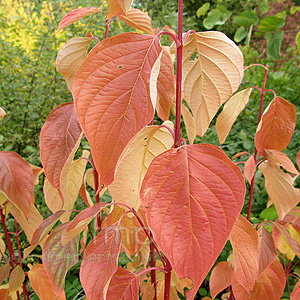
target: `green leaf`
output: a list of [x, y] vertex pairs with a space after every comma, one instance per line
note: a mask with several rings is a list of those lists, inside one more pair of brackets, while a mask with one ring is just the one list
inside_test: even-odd
[[277, 213], [274, 205], [273, 205], [270, 207], [265, 209], [260, 213], [260, 217], [265, 220], [269, 220], [273, 221], [277, 219], [278, 218], [278, 214]]
[[276, 30], [272, 36], [272, 34], [271, 32], [267, 32], [265, 36], [265, 37], [267, 41], [267, 55], [275, 60], [279, 60], [281, 58], [280, 54], [280, 50], [283, 37], [283, 32], [279, 30]]
[[217, 25], [222, 25], [226, 23], [226, 22], [230, 17], [232, 13], [227, 10], [225, 6], [217, 6], [216, 10], [217, 8], [221, 13], [221, 17], [216, 24]]
[[274, 80], [277, 80], [281, 78], [284, 74], [284, 72], [274, 72], [272, 77], [273, 77]]
[[221, 25], [225, 24], [225, 23], [231, 15], [231, 13], [223, 6], [219, 6], [215, 9], [211, 10], [208, 14], [207, 18], [204, 19], [203, 24], [204, 27], [209, 30], [211, 29], [216, 25]]
[[251, 25], [249, 29], [245, 43], [245, 47], [248, 47], [249, 44], [251, 39], [253, 29], [253, 25]]
[[208, 2], [205, 3], [198, 9], [196, 13], [197, 17], [198, 17], [202, 16], [206, 14], [210, 7], [210, 3]]
[[251, 11], [244, 11], [240, 16], [236, 16], [233, 20], [233, 23], [238, 24], [236, 25], [248, 27], [252, 25], [256, 25], [258, 23], [259, 19], [255, 12]]
[[282, 10], [284, 11], [281, 11], [275, 15], [277, 17], [282, 19], [286, 19], [287, 14], [286, 10]]
[[297, 47], [298, 49], [299, 54], [300, 52], [300, 31], [299, 31], [296, 37], [296, 41], [295, 39]]
[[266, 14], [269, 10], [269, 2], [268, 0], [264, 0], [261, 4], [260, 6], [260, 10], [261, 14]]
[[258, 26], [258, 30], [266, 32], [274, 31], [275, 30], [281, 28], [285, 25], [285, 20], [272, 16], [267, 16], [261, 20]]
[[238, 43], [244, 39], [247, 35], [247, 32], [243, 26], [239, 28], [236, 32], [234, 37], [234, 41]]
[[292, 15], [296, 13], [298, 11], [300, 11], [300, 6], [292, 6], [290, 10], [290, 12]]

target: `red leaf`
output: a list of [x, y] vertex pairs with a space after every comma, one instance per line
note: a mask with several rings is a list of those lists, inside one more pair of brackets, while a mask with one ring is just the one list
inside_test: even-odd
[[60, 22], [59, 26], [57, 30], [58, 31], [83, 18], [97, 12], [101, 12], [102, 11], [100, 8], [92, 7], [88, 7], [86, 8], [80, 8], [73, 10], [69, 12], [64, 16]]
[[284, 99], [280, 97], [275, 97], [266, 109], [258, 126], [257, 131], [255, 137], [255, 143], [258, 153], [261, 154], [264, 149], [274, 149], [280, 151], [284, 150], [288, 145], [292, 137], [295, 127], [296, 120], [297, 116], [295, 106]]
[[55, 295], [57, 297], [62, 293], [64, 289], [64, 285], [65, 277], [69, 269], [73, 266], [78, 262], [78, 238], [76, 237], [71, 241], [64, 247], [62, 246], [61, 241], [61, 236], [66, 230], [70, 223], [65, 223], [55, 228], [51, 233], [47, 239], [44, 245], [43, 250], [43, 264], [46, 270], [51, 281], [54, 289]]
[[165, 121], [169, 119], [170, 110], [174, 101], [175, 93], [174, 69], [174, 65], [171, 56], [170, 51], [164, 47], [161, 62], [161, 66], [160, 71], [157, 82], [158, 95], [157, 110], [158, 115], [161, 119]]
[[193, 289], [187, 292], [187, 299], [193, 299], [201, 283], [204, 279], [223, 248], [242, 207], [244, 200], [245, 190], [244, 179], [240, 170], [225, 154], [220, 148], [206, 144], [185, 146], [167, 151], [156, 157], [152, 162], [146, 174], [141, 190], [141, 196], [142, 202], [146, 208], [148, 224], [152, 231], [156, 242], [170, 261], [175, 271], [180, 278], [188, 277], [193, 280], [194, 285]]
[[244, 174], [249, 183], [251, 184], [251, 181], [253, 177], [255, 174], [256, 170], [256, 166], [254, 157], [251, 155], [250, 155], [244, 166]]
[[[28, 275], [30, 282], [31, 286], [36, 294], [39, 298], [41, 300], [56, 300], [55, 294], [54, 291], [52, 284], [48, 275], [43, 265], [41, 264], [37, 264], [32, 267], [28, 273]], [[57, 300], [65, 300], [65, 293], [64, 291], [58, 296]]]
[[134, 33], [124, 33], [104, 40], [92, 49], [78, 71], [73, 84], [73, 94], [79, 121], [90, 144], [94, 163], [100, 176], [101, 184], [108, 185], [113, 181], [115, 166], [120, 155], [131, 138], [152, 120], [154, 113], [154, 103], [157, 97], [151, 89], [156, 80], [152, 75], [158, 71], [157, 61], [162, 50], [159, 41], [156, 37]]
[[139, 298], [139, 278], [135, 274], [128, 271], [120, 267], [118, 267], [118, 269], [116, 273], [112, 276], [110, 284], [108, 289], [107, 296], [106, 300], [138, 300]]
[[226, 288], [232, 284], [233, 278], [233, 268], [231, 263], [227, 261], [222, 261], [224, 262], [219, 262], [213, 270], [211, 274], [211, 275], [209, 283], [210, 287], [211, 295], [213, 299], [217, 296], [217, 294], [221, 292]]
[[256, 231], [253, 225], [244, 217], [241, 214], [235, 224], [230, 237], [231, 244], [233, 248], [234, 264], [234, 275], [237, 282], [249, 293], [250, 293], [256, 281], [258, 274], [258, 262], [257, 258], [258, 242], [258, 236]]
[[33, 173], [31, 165], [24, 160], [21, 156], [13, 152], [6, 152], [0, 151], [0, 190], [5, 194], [9, 201], [16, 205], [24, 215], [28, 218], [31, 208], [32, 203], [34, 203], [34, 180]]
[[121, 246], [121, 235], [118, 222], [115, 224], [104, 229], [92, 240], [85, 250], [80, 270], [80, 280], [87, 297], [90, 300], [97, 300], [105, 298], [110, 281], [112, 277], [116, 272], [118, 268], [118, 258]]
[[298, 281], [293, 290], [293, 291], [290, 296], [290, 300], [299, 300], [300, 298], [300, 281]]
[[277, 256], [277, 251], [275, 245], [274, 240], [271, 234], [265, 228], [261, 227], [260, 227], [258, 231], [259, 240], [258, 243], [258, 250], [257, 254], [258, 262], [258, 276], [260, 276], [263, 271], [274, 261]]
[[40, 149], [41, 161], [43, 165], [46, 176], [53, 187], [59, 189], [60, 185], [60, 177], [63, 167], [76, 143], [80, 137], [81, 131], [74, 108], [73, 102], [69, 102], [60, 105], [53, 110], [47, 118], [42, 128], [40, 138]]

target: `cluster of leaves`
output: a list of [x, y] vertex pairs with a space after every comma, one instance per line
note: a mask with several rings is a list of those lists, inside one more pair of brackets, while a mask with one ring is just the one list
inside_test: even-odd
[[[81, 8], [71, 11], [61, 20], [58, 31], [87, 16], [102, 13], [106, 15], [105, 35], [102, 41], [90, 34], [71, 38], [58, 53], [55, 66], [65, 79], [74, 99], [55, 108], [46, 119], [40, 135], [40, 152], [43, 169], [28, 163], [15, 152], [0, 151], [0, 210], [6, 245], [0, 236], [0, 253], [3, 260], [0, 281], [9, 280], [0, 289], [2, 299], [30, 299], [25, 280], [27, 275], [31, 286], [40, 299], [65, 299], [65, 280], [68, 270], [79, 262], [79, 255], [83, 254], [80, 270], [80, 281], [88, 299], [170, 299], [185, 295], [187, 299], [194, 299], [201, 284], [212, 267], [229, 238], [233, 254], [214, 268], [210, 278], [210, 292], [213, 299], [220, 293], [231, 299], [280, 299], [284, 292], [289, 274], [297, 278], [295, 255], [300, 256], [299, 209], [300, 194], [293, 184], [299, 173], [289, 158], [282, 151], [290, 144], [297, 118], [295, 106], [266, 88], [269, 67], [261, 65], [265, 71], [262, 87], [248, 87], [235, 94], [244, 76], [243, 56], [240, 50], [230, 39], [220, 32], [187, 32], [183, 38], [181, 25], [177, 33], [167, 26], [160, 32], [152, 26], [150, 17], [143, 11], [130, 7], [131, 0], [108, 0], [108, 13], [97, 7]], [[238, 152], [233, 159], [241, 157], [247, 160], [233, 163], [219, 147], [208, 144], [194, 144], [197, 135], [203, 137], [221, 106], [225, 104], [215, 123], [220, 145], [224, 143], [235, 120], [248, 103], [253, 88], [259, 90], [261, 97], [254, 153]], [[255, 227], [250, 223], [256, 168], [263, 172], [270, 205], [274, 205], [278, 217], [276, 221], [268, 220]], [[45, 172], [44, 188], [45, 202], [53, 214], [44, 220], [35, 206], [34, 186]], [[117, 18], [139, 31], [147, 33], [123, 33], [107, 38], [111, 18]], [[6, 224], [7, 214], [14, 216], [18, 256], [16, 256]], [[42, 260], [28, 266], [28, 273], [23, 270], [23, 262], [38, 246], [42, 247]], [[19, 244], [18, 222], [31, 244], [22, 253]], [[240, 214], [244, 204], [246, 188], [245, 180], [251, 184], [247, 219]], [[72, 213], [79, 194], [87, 206], [73, 218]], [[189, 145], [180, 136], [181, 113], [186, 127]], [[164, 33], [170, 36], [173, 45], [162, 47], [159, 37]], [[263, 114], [263, 102], [267, 92], [273, 93], [274, 97]], [[80, 146], [84, 134], [88, 141], [91, 153]], [[290, 295], [293, 300], [299, 297], [299, 282]], [[127, 255], [127, 262], [118, 267], [120, 253]], [[162, 124], [152, 126], [155, 110]], [[176, 82], [174, 82], [174, 54], [177, 54]], [[175, 127], [169, 118], [171, 109], [176, 116]], [[179, 25], [182, 21], [182, 1], [179, 1]], [[106, 192], [111, 194], [112, 202], [103, 201]], [[99, 41], [87, 55], [89, 48], [94, 40]], [[0, 119], [6, 118], [4, 110], [0, 108]], [[91, 189], [95, 197], [95, 204], [91, 198]], [[230, 294], [222, 294], [228, 286]], [[280, 263], [277, 250], [283, 258]], [[296, 161], [300, 166], [300, 153]], [[81, 155], [75, 158], [79, 148]], [[87, 170], [88, 162], [93, 166]]]

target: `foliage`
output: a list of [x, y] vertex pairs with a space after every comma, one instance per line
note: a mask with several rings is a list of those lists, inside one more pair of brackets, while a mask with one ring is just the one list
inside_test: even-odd
[[[287, 101], [269, 87], [270, 65], [254, 64], [245, 69], [242, 51], [221, 32], [197, 32], [190, 30], [183, 37], [181, 25], [183, 18], [182, 1], [178, 1], [178, 34], [166, 25], [164, 32], [152, 27], [151, 20], [145, 12], [130, 7], [131, 0], [109, 0], [107, 7], [76, 8], [63, 17], [58, 28], [62, 30], [85, 17], [105, 14], [106, 20], [101, 39], [88, 32], [80, 33], [80, 37], [73, 37], [60, 49], [55, 66], [65, 79], [75, 101], [61, 104], [52, 110], [42, 127], [40, 138], [40, 153], [43, 169], [30, 164], [14, 151], [0, 151], [0, 210], [5, 242], [0, 236], [1, 272], [1, 299], [31, 299], [27, 286], [41, 299], [65, 299], [81, 297], [82, 290], [72, 291], [70, 280], [78, 269], [80, 282], [88, 299], [177, 299], [182, 298], [193, 299], [198, 295], [234, 299], [280, 299], [283, 295], [295, 300], [299, 292], [296, 267], [300, 253], [299, 222], [299, 189], [294, 185], [299, 172], [291, 160], [283, 151], [291, 144], [300, 168], [299, 141], [290, 142], [295, 129], [297, 116], [295, 105]], [[44, 220], [34, 203], [34, 186], [38, 184], [42, 173], [45, 201], [52, 214]], [[246, 114], [245, 123], [237, 132], [241, 140], [233, 146], [229, 144], [231, 128], [239, 114]], [[117, 19], [138, 30], [111, 36], [110, 25], [121, 24]], [[232, 161], [220, 147], [203, 142], [207, 136], [218, 138], [222, 148], [234, 156]], [[23, 252], [20, 246], [21, 227], [30, 243]], [[5, 105], [0, 111], [1, 122], [8, 118], [10, 112]], [[181, 112], [190, 144], [181, 135]], [[277, 72], [271, 74], [274, 82], [288, 80]], [[85, 206], [73, 211], [80, 194]], [[267, 193], [270, 197], [267, 209], [261, 212], [261, 207], [265, 205]], [[174, 57], [176, 53], [176, 84], [174, 80]], [[175, 116], [175, 124], [168, 120], [171, 111]], [[173, 43], [166, 39], [159, 40], [162, 34], [168, 35]], [[96, 45], [88, 52], [90, 44], [96, 41]], [[244, 78], [243, 88], [235, 94]], [[29, 47], [30, 41], [20, 39]], [[11, 234], [14, 230], [15, 236], [13, 245]], [[42, 260], [37, 256], [40, 252], [42, 246]], [[261, 101], [253, 103], [257, 96]], [[83, 133], [88, 141], [82, 141]], [[88, 162], [93, 168], [87, 169]]]

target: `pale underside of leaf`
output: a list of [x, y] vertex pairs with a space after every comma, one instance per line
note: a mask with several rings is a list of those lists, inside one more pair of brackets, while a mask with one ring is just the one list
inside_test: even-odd
[[[134, 208], [137, 212], [141, 204], [139, 195], [143, 179], [151, 162], [156, 156], [172, 147], [174, 142], [173, 138], [168, 129], [164, 127], [156, 126], [148, 126], [143, 129], [129, 142], [118, 161], [116, 168], [114, 181], [108, 188], [111, 195], [115, 202], [122, 203]], [[173, 129], [174, 126], [169, 120], [163, 124]]]
[[128, 25], [136, 29], [152, 35], [154, 34], [154, 31], [151, 24], [151, 19], [148, 14], [136, 8], [130, 8], [127, 12], [126, 14], [120, 14], [119, 13], [118, 18], [124, 21]]
[[193, 34], [189, 35], [186, 39], [183, 49], [183, 97], [191, 108], [194, 117], [196, 121], [197, 132], [201, 137], [205, 133], [212, 119], [222, 104], [236, 91], [240, 84], [243, 77], [243, 56], [239, 48], [228, 38], [224, 34], [212, 31]]
[[90, 144], [93, 160], [100, 176], [100, 184], [106, 186], [112, 182], [117, 161], [125, 146], [134, 135], [152, 120], [154, 113], [150, 90], [150, 80], [153, 68], [160, 56], [162, 50], [158, 39], [154, 37], [135, 33], [124, 33], [104, 40], [93, 48], [78, 71], [73, 86], [73, 93], [76, 109], [80, 123]]
[[254, 157], [251, 154], [248, 159], [245, 163], [244, 168], [244, 174], [249, 183], [251, 184], [252, 178], [254, 177], [256, 170], [256, 165]]
[[234, 95], [228, 100], [224, 106], [223, 110], [220, 114], [217, 119], [216, 126], [217, 133], [219, 138], [220, 144], [223, 144], [230, 131], [230, 130], [236, 119], [240, 113], [245, 107], [249, 100], [251, 92], [252, 92], [252, 88], [248, 88], [239, 92]]
[[0, 106], [0, 120], [1, 120], [5, 117], [6, 113]]
[[187, 292], [187, 298], [192, 300], [199, 287], [224, 245], [242, 206], [245, 191], [244, 182], [240, 169], [236, 167], [218, 147], [203, 144], [201, 145], [190, 145], [166, 151], [153, 160], [144, 179], [141, 191], [142, 202], [146, 209], [148, 225], [153, 233], [156, 242], [170, 261], [175, 271], [180, 278], [189, 277], [194, 283], [194, 288]]
[[107, 18], [109, 19], [121, 13], [126, 15], [130, 8], [132, 0], [108, 0], [108, 14]]
[[72, 87], [75, 76], [78, 69], [84, 60], [86, 56], [89, 47], [92, 41], [92, 37], [74, 37], [67, 42], [61, 49], [58, 54], [56, 60], [56, 68], [59, 73], [61, 73], [66, 81], [70, 91], [72, 91]]
[[274, 204], [280, 220], [282, 220], [287, 213], [298, 204], [300, 200], [300, 196], [299, 189], [296, 189], [293, 185], [294, 180], [292, 178], [289, 174], [284, 172], [277, 166], [272, 165], [267, 160], [258, 166], [264, 175], [266, 188], [271, 200]]
[[183, 104], [181, 106], [181, 111], [185, 125], [186, 128], [189, 141], [190, 144], [193, 144], [197, 134], [196, 133], [196, 123], [194, 118], [192, 114], [187, 107]]

